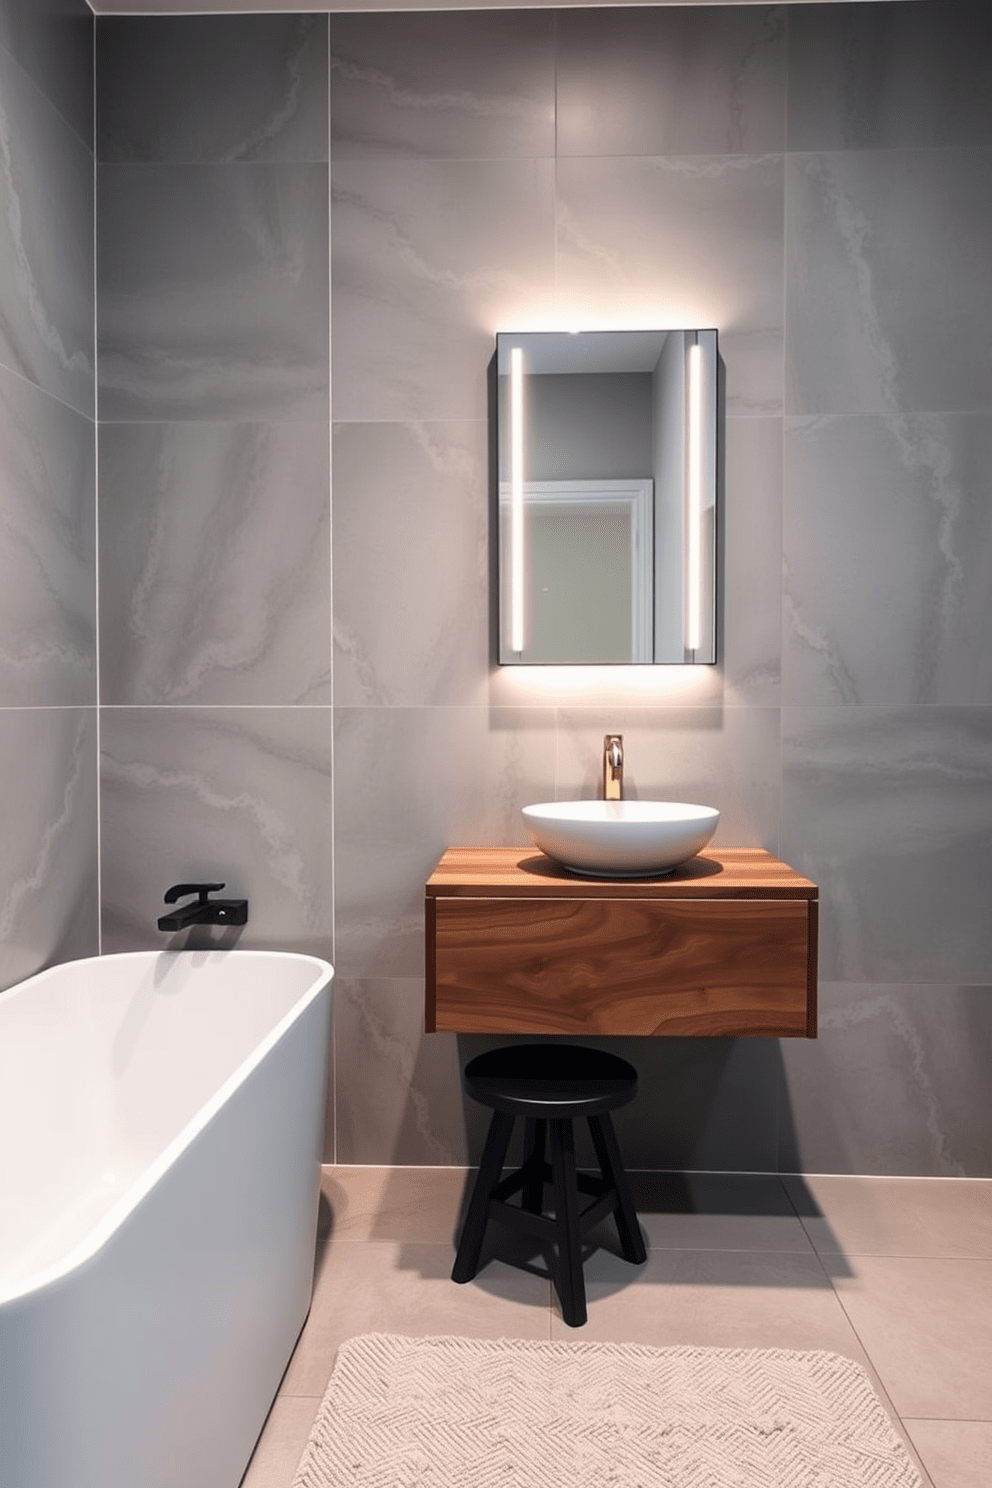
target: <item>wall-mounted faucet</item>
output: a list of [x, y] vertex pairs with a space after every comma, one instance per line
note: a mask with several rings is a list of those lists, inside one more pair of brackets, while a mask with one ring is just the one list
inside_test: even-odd
[[622, 799], [623, 773], [623, 740], [621, 735], [607, 734], [604, 741], [604, 757], [603, 761], [604, 781], [604, 799], [608, 801]]
[[178, 931], [193, 925], [245, 925], [248, 918], [248, 901], [244, 899], [238, 900], [222, 900], [210, 899], [209, 895], [224, 889], [224, 883], [198, 884], [182, 883], [169, 887], [164, 896], [164, 901], [169, 905], [191, 894], [197, 894], [197, 899], [180, 907], [176, 910], [159, 918], [157, 923], [159, 931]]

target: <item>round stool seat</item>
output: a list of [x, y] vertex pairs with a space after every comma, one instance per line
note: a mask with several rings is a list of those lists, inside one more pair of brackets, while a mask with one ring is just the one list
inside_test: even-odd
[[637, 1073], [633, 1066], [618, 1056], [586, 1046], [550, 1044], [515, 1045], [491, 1050], [472, 1059], [462, 1072], [465, 1091], [477, 1102], [510, 1115], [542, 1119], [571, 1119], [596, 1115], [628, 1104], [637, 1094]]

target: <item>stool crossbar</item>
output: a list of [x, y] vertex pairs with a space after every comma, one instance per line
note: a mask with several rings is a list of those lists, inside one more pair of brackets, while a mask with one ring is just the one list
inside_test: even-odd
[[[452, 1280], [464, 1284], [476, 1275], [488, 1221], [492, 1219], [533, 1235], [558, 1254], [552, 1270], [566, 1325], [581, 1326], [587, 1318], [582, 1262], [582, 1237], [610, 1213], [614, 1215], [624, 1259], [637, 1265], [646, 1261], [646, 1252], [609, 1111], [634, 1099], [637, 1073], [625, 1060], [584, 1046], [526, 1045], [494, 1050], [471, 1061], [464, 1071], [465, 1090], [476, 1100], [495, 1108], [452, 1271]], [[601, 1174], [599, 1178], [576, 1170], [573, 1121], [581, 1115], [587, 1120]], [[501, 1175], [516, 1116], [525, 1117], [523, 1165], [503, 1179]], [[550, 1184], [554, 1194], [554, 1216], [544, 1214], [544, 1190]], [[579, 1194], [591, 1197], [593, 1202], [580, 1210]], [[520, 1192], [520, 1204], [507, 1202]]]

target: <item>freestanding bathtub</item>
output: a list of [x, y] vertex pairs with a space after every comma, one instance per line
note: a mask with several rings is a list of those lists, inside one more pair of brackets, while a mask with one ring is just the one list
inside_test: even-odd
[[250, 951], [117, 954], [55, 967], [0, 995], [0, 1483], [3, 1488], [237, 1488], [309, 1308], [314, 1260], [332, 976], [329, 964], [309, 956]]

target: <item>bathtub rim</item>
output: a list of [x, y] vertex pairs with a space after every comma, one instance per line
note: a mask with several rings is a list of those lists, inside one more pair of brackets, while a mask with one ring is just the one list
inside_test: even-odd
[[154, 1161], [144, 1169], [139, 1177], [121, 1194], [92, 1229], [56, 1263], [32, 1272], [7, 1287], [0, 1276], [0, 1308], [24, 1300], [74, 1273], [94, 1257], [146, 1197], [165, 1174], [295, 1022], [333, 981], [334, 969], [330, 962], [308, 953], [258, 948], [202, 948], [121, 952], [76, 959], [43, 969], [0, 993], [0, 1007], [6, 997], [18, 995], [57, 974], [99, 963], [133, 961], [149, 965], [163, 958], [187, 959], [236, 956], [240, 958], [274, 959], [309, 964], [315, 972], [312, 984], [181, 1128]]

